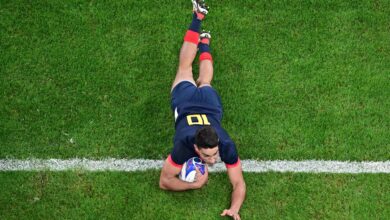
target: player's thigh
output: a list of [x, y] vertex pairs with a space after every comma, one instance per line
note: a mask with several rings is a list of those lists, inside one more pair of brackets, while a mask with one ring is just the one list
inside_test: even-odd
[[203, 84], [199, 89], [202, 98], [202, 102], [204, 102], [208, 104], [216, 107], [220, 109], [222, 109], [222, 103], [220, 97], [218, 93], [211, 85], [207, 84]]
[[190, 82], [196, 86], [196, 84], [193, 78], [192, 69], [192, 68], [183, 69], [179, 68], [177, 72], [176, 76], [171, 88], [171, 92], [180, 82], [187, 81], [189, 81]]
[[[184, 80], [184, 81], [179, 82], [173, 89], [171, 93], [171, 110], [178, 114], [177, 109], [181, 104], [191, 101], [196, 94], [198, 90], [197, 88], [192, 82]], [[176, 116], [175, 114], [175, 118], [176, 120]]]

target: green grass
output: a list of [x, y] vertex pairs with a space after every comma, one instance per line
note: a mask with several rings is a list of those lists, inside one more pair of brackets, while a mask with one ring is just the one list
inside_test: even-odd
[[[59, 0], [45, 1], [1, 0], [0, 6], [0, 158], [71, 158], [75, 157], [102, 158], [107, 157], [164, 159], [171, 150], [174, 131], [173, 117], [170, 108], [170, 88], [178, 63], [178, 55], [184, 34], [191, 20], [191, 5], [189, 1], [159, 1], [158, 5], [152, 1], [103, 1]], [[390, 5], [389, 1], [255, 1], [210, 1], [211, 11], [203, 24], [204, 28], [212, 31], [212, 51], [215, 67], [214, 87], [219, 91], [224, 105], [224, 126], [236, 143], [241, 159], [263, 159], [389, 160], [390, 144]], [[201, 190], [179, 193], [165, 192], [158, 189], [159, 171], [137, 173], [68, 171], [70, 172], [0, 172], [0, 219], [49, 219], [56, 218], [79, 219], [200, 219], [217, 219], [221, 211], [229, 206], [231, 188], [226, 174], [211, 174], [209, 186]], [[254, 174], [244, 173], [248, 191], [241, 213], [243, 219], [389, 219], [390, 195], [389, 174], [371, 175]]]
[[[186, 1], [160, 1], [159, 5], [142, 1], [71, 1], [0, 1], [1, 70], [0, 81], [0, 158], [9, 157], [25, 158], [30, 157], [48, 158], [93, 157], [164, 158], [170, 152], [174, 131], [169, 92], [178, 62], [178, 54], [184, 33], [190, 21], [190, 3]], [[328, 159], [351, 160], [389, 160], [390, 142], [390, 49], [389, 38], [390, 4], [386, 1], [362, 1], [354, 2], [336, 1], [270, 2], [248, 1], [223, 2], [209, 1], [212, 10], [204, 23], [204, 28], [212, 30], [213, 38], [212, 46], [215, 63], [214, 87], [220, 92], [225, 109], [224, 126], [236, 142], [242, 158], [267, 159]]]
[[[220, 219], [219, 214], [230, 205], [230, 186], [226, 174], [211, 174], [207, 188], [200, 190], [177, 193], [161, 191], [158, 187], [158, 171], [137, 173], [94, 173], [78, 171], [79, 172], [16, 172], [0, 173], [0, 218], [5, 219], [50, 219], [55, 218], [78, 219], [197, 219]], [[245, 174], [245, 178], [248, 183], [246, 200], [242, 208], [241, 215], [242, 219], [388, 219], [390, 212], [388, 208], [390, 204], [390, 175], [336, 175], [286, 174], [266, 173], [268, 174]]]

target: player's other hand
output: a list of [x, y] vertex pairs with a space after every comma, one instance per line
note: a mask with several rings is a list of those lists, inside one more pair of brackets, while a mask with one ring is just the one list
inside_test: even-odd
[[197, 166], [196, 168], [195, 166], [196, 170], [196, 176], [194, 184], [194, 188], [197, 189], [201, 188], [201, 187], [207, 183], [208, 179], [208, 168], [206, 164], [205, 167], [205, 173], [202, 175]]
[[225, 209], [221, 214], [221, 216], [230, 216], [232, 219], [237, 220], [241, 220], [241, 219], [238, 213], [229, 209]]

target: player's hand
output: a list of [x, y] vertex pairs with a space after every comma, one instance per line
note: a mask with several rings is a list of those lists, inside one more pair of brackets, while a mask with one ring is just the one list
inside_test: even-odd
[[196, 170], [196, 175], [194, 184], [196, 189], [200, 188], [207, 183], [208, 179], [208, 169], [206, 164], [205, 167], [205, 173], [202, 175], [197, 166], [196, 168], [195, 166]]
[[225, 209], [221, 214], [221, 216], [226, 216], [226, 215], [231, 217], [232, 219], [237, 220], [241, 220], [240, 215], [236, 212], [229, 209]]

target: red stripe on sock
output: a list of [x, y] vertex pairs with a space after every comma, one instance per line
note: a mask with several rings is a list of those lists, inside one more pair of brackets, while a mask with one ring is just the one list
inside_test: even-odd
[[200, 20], [203, 20], [205, 16], [204, 14], [200, 13], [195, 13], [197, 14], [197, 18]]
[[212, 56], [209, 52], [203, 52], [202, 54], [201, 52], [199, 59], [200, 61], [205, 60], [209, 60], [213, 61]]
[[197, 45], [199, 40], [199, 33], [195, 32], [191, 30], [188, 30], [185, 35], [184, 40], [184, 41], [193, 43]]
[[209, 41], [210, 42], [208, 38], [204, 38], [200, 41], [202, 42], [200, 43], [207, 44], [209, 45]]

